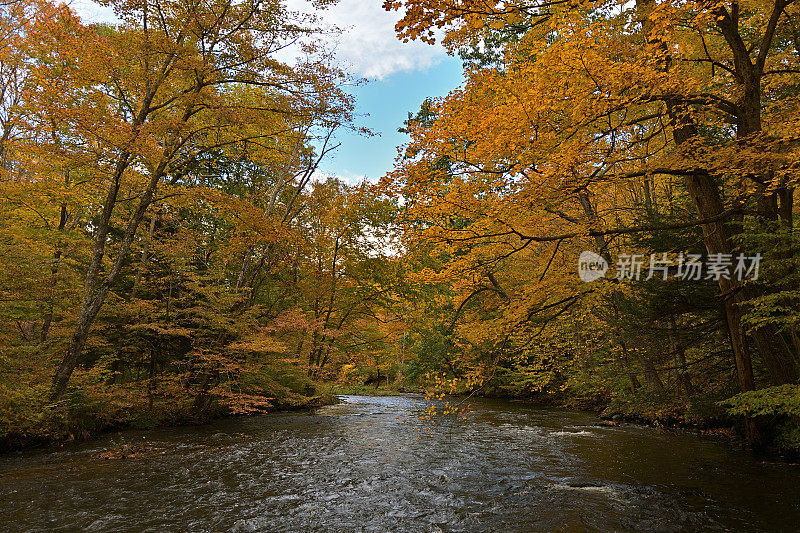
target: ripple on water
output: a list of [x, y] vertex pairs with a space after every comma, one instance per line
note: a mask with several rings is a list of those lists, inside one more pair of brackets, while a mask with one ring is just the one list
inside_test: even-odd
[[[584, 531], [773, 530], [794, 528], [800, 519], [798, 471], [789, 467], [765, 469], [737, 451], [697, 437], [635, 427], [617, 428], [596, 427], [590, 415], [495, 401], [475, 400], [467, 423], [441, 417], [435, 421], [433, 435], [421, 437], [415, 422], [425, 404], [418, 397], [344, 397], [341, 404], [323, 408], [313, 415], [292, 413], [221, 421], [204, 428], [182, 428], [147, 432], [147, 443], [156, 453], [123, 461], [97, 459], [109, 442], [70, 449], [12, 455], [0, 460], [0, 530], [7, 531], [264, 531]], [[140, 439], [141, 433], [122, 433], [113, 442]]]

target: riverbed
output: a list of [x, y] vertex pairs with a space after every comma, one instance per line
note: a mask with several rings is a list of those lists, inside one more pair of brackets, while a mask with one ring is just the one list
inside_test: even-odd
[[20, 452], [0, 457], [0, 531], [190, 531], [195, 532], [358, 531], [800, 531], [800, 467], [760, 461], [734, 446], [687, 432], [628, 425], [604, 426], [592, 414], [485, 399], [471, 400], [467, 417], [436, 416], [431, 424], [418, 420], [426, 405], [421, 398], [409, 396], [385, 397], [343, 396], [341, 403], [308, 413], [280, 413], [223, 420], [204, 426], [121, 432], [85, 443], [44, 450]]

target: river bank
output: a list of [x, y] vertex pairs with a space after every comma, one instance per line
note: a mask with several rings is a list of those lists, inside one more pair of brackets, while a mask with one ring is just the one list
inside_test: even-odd
[[0, 454], [30, 449], [54, 447], [93, 440], [117, 432], [132, 430], [154, 430], [207, 425], [216, 421], [234, 417], [260, 416], [267, 414], [300, 411], [310, 411], [323, 406], [337, 404], [341, 395], [389, 396], [420, 395], [425, 393], [421, 388], [386, 387], [380, 388], [331, 382], [323, 382], [312, 386], [305, 382], [301, 390], [288, 393], [283, 390], [280, 398], [276, 398], [274, 393], [269, 397], [270, 409], [245, 413], [233, 413], [221, 406], [198, 413], [190, 402], [182, 404], [178, 403], [158, 402], [149, 408], [123, 414], [119, 411], [101, 416], [94, 416], [80, 405], [73, 405], [73, 412], [65, 414], [51, 409], [47, 415], [41, 417], [36, 433], [23, 434], [7, 433], [0, 436]]
[[299, 411], [308, 411], [338, 402], [337, 396], [325, 389], [312, 396], [293, 395], [277, 401], [273, 397], [269, 410], [246, 413], [234, 413], [222, 406], [198, 412], [192, 408], [192, 404], [159, 404], [146, 411], [139, 411], [135, 415], [113, 418], [92, 418], [84, 416], [79, 418], [74, 412], [67, 413], [51, 410], [41, 418], [38, 433], [21, 434], [7, 433], [0, 438], [0, 454], [29, 449], [57, 447], [66, 444], [89, 441], [116, 432], [131, 430], [150, 430], [207, 425], [221, 419], [261, 415], [271, 413]]
[[[566, 409], [591, 415], [610, 424], [624, 423], [657, 428], [672, 428], [690, 431], [738, 447], [746, 447], [741, 429], [734, 418], [719, 416], [719, 411], [713, 416], [688, 416], [676, 409], [649, 409], [641, 405], [578, 401], [566, 395], [542, 393], [523, 397], [490, 393], [475, 392], [454, 396], [457, 404], [465, 399], [491, 399], [511, 402], [533, 408], [551, 408]], [[0, 440], [0, 453], [35, 448], [57, 447], [64, 444], [93, 440], [108, 434], [129, 430], [152, 430], [207, 425], [221, 419], [249, 415], [232, 413], [221, 407], [205, 411], [201, 416], [191, 410], [191, 405], [156, 405], [157, 417], [142, 412], [132, 418], [80, 420], [74, 417], [59, 428], [45, 435], [12, 436]], [[375, 386], [329, 382], [316, 384], [311, 395], [294, 393], [277, 400], [272, 397], [270, 410], [250, 414], [258, 415], [296, 411], [310, 411], [323, 406], [337, 404], [339, 396], [356, 395], [379, 397], [395, 396], [402, 397], [417, 396], [423, 399], [425, 391], [422, 387], [394, 384]], [[761, 455], [792, 462], [798, 458], [791, 451], [774, 448], [760, 451]], [[312, 390], [306, 386], [305, 393]]]

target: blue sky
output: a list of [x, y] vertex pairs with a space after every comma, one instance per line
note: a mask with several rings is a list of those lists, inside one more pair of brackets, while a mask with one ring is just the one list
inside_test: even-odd
[[358, 118], [357, 124], [367, 127], [379, 135], [367, 137], [348, 132], [338, 136], [341, 146], [334, 154], [321, 164], [321, 169], [324, 173], [337, 175], [352, 182], [364, 177], [374, 180], [379, 178], [392, 168], [397, 152], [397, 147], [407, 141], [407, 135], [397, 132], [407, 117], [408, 112], [416, 112], [426, 97], [443, 96], [462, 82], [461, 60], [447, 56], [435, 65], [421, 70], [403, 71], [393, 73], [380, 80], [374, 80], [355, 88], [358, 114], [369, 114]]
[[[400, 16], [398, 12], [386, 12], [381, 8], [383, 0], [340, 0], [334, 5], [324, 10], [316, 10], [309, 0], [283, 0], [290, 10], [316, 16], [323, 27], [336, 28], [343, 30], [326, 38], [326, 47], [333, 49], [339, 66], [356, 76], [370, 81], [352, 89], [357, 100], [358, 126], [366, 126], [378, 135], [371, 137], [364, 137], [348, 132], [341, 133], [337, 140], [342, 146], [320, 165], [320, 174], [337, 176], [351, 183], [364, 179], [377, 180], [392, 168], [399, 145], [406, 141], [406, 136], [397, 132], [409, 112], [416, 112], [426, 97], [443, 96], [462, 83], [461, 60], [447, 56], [442, 46], [417, 42], [403, 43], [395, 37], [394, 25]], [[88, 22], [116, 22], [113, 9], [95, 4], [92, 0], [70, 0], [70, 5]]]

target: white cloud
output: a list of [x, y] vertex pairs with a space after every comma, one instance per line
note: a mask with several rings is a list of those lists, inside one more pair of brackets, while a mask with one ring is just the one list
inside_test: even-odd
[[[438, 64], [447, 55], [440, 45], [430, 45], [417, 41], [404, 43], [397, 39], [394, 28], [401, 15], [398, 11], [388, 12], [382, 9], [382, 0], [341, 0], [336, 4], [324, 10], [316, 10], [309, 0], [285, 0], [287, 7], [293, 11], [317, 15], [323, 26], [327, 28], [339, 28], [344, 31], [340, 34], [332, 34], [326, 38], [326, 45], [334, 50], [340, 66], [353, 74], [362, 77], [381, 80], [397, 72], [423, 71]], [[113, 23], [120, 22], [115, 16], [112, 8], [99, 5], [91, 0], [72, 0], [68, 2], [86, 22]], [[287, 60], [297, 56], [298, 50], [284, 52]]]
[[96, 3], [91, 0], [68, 0], [66, 3], [80, 16], [84, 23], [100, 23], [115, 24], [121, 22], [115, 15], [112, 7], [104, 6]]
[[331, 36], [328, 43], [334, 48], [336, 56], [342, 67], [355, 74], [366, 78], [383, 79], [397, 72], [423, 71], [441, 62], [446, 55], [445, 50], [439, 45], [430, 45], [417, 41], [404, 43], [397, 39], [394, 27], [400, 16], [399, 11], [388, 12], [382, 9], [382, 0], [341, 0], [333, 6], [323, 10], [315, 10], [307, 0], [287, 0], [287, 6], [292, 10], [316, 14], [326, 26], [342, 28], [343, 34]]
[[323, 182], [330, 178], [338, 179], [348, 185], [352, 186], [359, 185], [365, 181], [370, 182], [377, 181], [374, 179], [368, 178], [367, 176], [350, 172], [345, 170], [344, 172], [333, 172], [325, 170], [318, 170], [313, 174], [313, 179], [319, 182]]

